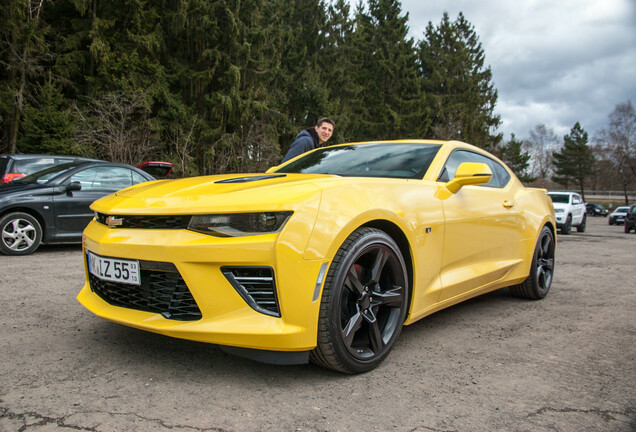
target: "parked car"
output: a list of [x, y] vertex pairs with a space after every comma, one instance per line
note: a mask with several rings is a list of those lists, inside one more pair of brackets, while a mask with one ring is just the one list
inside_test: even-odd
[[630, 206], [621, 206], [616, 208], [613, 212], [609, 214], [608, 221], [608, 225], [615, 225], [613, 224], [620, 225], [625, 222], [625, 218], [629, 210]]
[[167, 179], [171, 172], [173, 167], [173, 163], [161, 161], [147, 161], [138, 166], [141, 169], [152, 175], [156, 179]]
[[104, 162], [75, 161], [63, 164], [58, 164], [0, 186], [0, 252], [10, 255], [23, 255], [33, 253], [42, 242], [47, 244], [80, 242], [83, 230], [95, 214], [88, 208], [93, 201], [118, 190], [139, 183], [155, 179], [151, 175], [137, 168], [128, 165]]
[[587, 203], [586, 206], [586, 212], [588, 215], [595, 216], [602, 216], [606, 217], [608, 215], [608, 211], [606, 208], [599, 204], [595, 203]]
[[511, 285], [513, 295], [538, 300], [547, 294], [553, 281], [556, 224], [552, 203], [543, 189], [526, 188], [502, 162], [480, 148], [457, 142], [410, 140], [336, 145], [312, 150], [262, 174], [232, 174], [161, 181], [126, 189], [92, 203], [97, 217], [85, 228], [83, 241], [87, 280], [77, 300], [101, 318], [164, 335], [217, 344], [227, 352], [267, 362], [288, 364], [312, 362], [345, 373], [361, 373], [372, 369], [386, 358], [403, 327], [439, 310], [484, 293]]
[[570, 233], [572, 226], [576, 227], [578, 232], [585, 232], [586, 226], [586, 207], [581, 197], [578, 193], [570, 192], [549, 192], [548, 194], [552, 200], [554, 208], [557, 225], [561, 233], [566, 235]]
[[636, 205], [632, 205], [629, 209], [629, 210], [625, 218], [625, 233], [629, 233], [633, 228], [636, 233]]
[[0, 156], [0, 183], [7, 183], [25, 176], [55, 165], [78, 161], [98, 161], [95, 159], [85, 158], [73, 156], [53, 155], [27, 154], [5, 154]]

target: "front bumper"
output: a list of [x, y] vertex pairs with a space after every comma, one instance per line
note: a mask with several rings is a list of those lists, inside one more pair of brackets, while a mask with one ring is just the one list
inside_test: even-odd
[[[81, 304], [100, 317], [121, 324], [173, 337], [236, 347], [272, 351], [306, 351], [316, 347], [317, 327], [320, 299], [318, 282], [322, 267], [323, 273], [329, 260], [304, 260], [302, 250], [292, 247], [290, 242], [276, 234], [235, 238], [219, 238], [182, 230], [144, 230], [110, 229], [94, 221], [85, 229], [83, 245], [84, 249], [105, 257], [171, 263], [178, 271], [199, 308], [202, 318], [188, 321], [170, 319], [161, 314], [117, 306], [103, 299], [90, 287], [88, 269], [86, 268], [87, 281], [77, 298]], [[220, 269], [227, 266], [246, 267], [260, 266], [271, 267], [275, 275], [277, 299], [281, 317], [271, 316], [258, 311], [249, 305]]]

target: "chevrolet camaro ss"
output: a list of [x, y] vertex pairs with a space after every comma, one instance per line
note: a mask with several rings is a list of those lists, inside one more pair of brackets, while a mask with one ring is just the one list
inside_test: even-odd
[[316, 149], [260, 174], [231, 174], [149, 182], [123, 189], [92, 204], [96, 216], [84, 231], [83, 244], [86, 282], [77, 299], [98, 316], [117, 323], [165, 335], [217, 344], [227, 352], [271, 363], [288, 364], [311, 362], [344, 373], [360, 373], [373, 369], [387, 357], [402, 328], [430, 314], [473, 297], [507, 286], [515, 296], [539, 300], [548, 294], [553, 278], [556, 241], [554, 209], [545, 189], [526, 188], [502, 162], [482, 149], [457, 141], [405, 140], [335, 145]]

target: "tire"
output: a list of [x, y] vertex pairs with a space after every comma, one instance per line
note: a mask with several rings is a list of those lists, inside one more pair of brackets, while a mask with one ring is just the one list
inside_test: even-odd
[[553, 278], [555, 261], [555, 245], [554, 236], [551, 230], [546, 226], [544, 226], [538, 238], [535, 248], [531, 265], [530, 273], [527, 279], [520, 284], [510, 287], [510, 290], [513, 295], [523, 298], [537, 300], [544, 298], [550, 289]]
[[567, 235], [570, 234], [572, 226], [572, 216], [570, 215], [568, 215], [565, 222], [561, 228], [561, 234]]
[[0, 219], [0, 252], [7, 255], [25, 255], [33, 253], [39, 247], [42, 237], [42, 229], [40, 223], [32, 216], [26, 213], [20, 212], [14, 212], [6, 215]]
[[375, 368], [386, 358], [400, 333], [407, 313], [409, 302], [408, 278], [405, 262], [398, 246], [392, 238], [382, 231], [371, 228], [360, 228], [352, 233], [341, 246], [333, 260], [325, 282], [320, 308], [317, 345], [310, 355], [310, 360], [317, 365], [340, 372], [352, 374], [366, 372]]
[[624, 232], [626, 233], [630, 233], [631, 228], [626, 224], [624, 228]]
[[584, 215], [582, 220], [580, 224], [575, 228], [577, 228], [577, 232], [581, 232], [581, 233], [585, 232], [586, 228], [586, 215]]

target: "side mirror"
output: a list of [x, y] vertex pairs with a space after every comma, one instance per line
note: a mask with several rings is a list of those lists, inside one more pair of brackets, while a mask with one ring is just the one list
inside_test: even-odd
[[492, 178], [492, 172], [489, 166], [485, 163], [465, 162], [460, 164], [455, 173], [455, 177], [446, 184], [446, 188], [453, 194], [458, 192], [463, 186], [472, 185], [481, 185], [490, 182]]
[[81, 183], [78, 181], [73, 181], [66, 186], [66, 190], [67, 192], [78, 191], [82, 189]]

